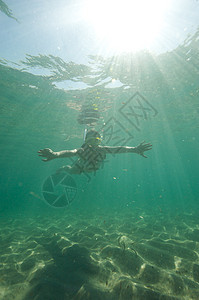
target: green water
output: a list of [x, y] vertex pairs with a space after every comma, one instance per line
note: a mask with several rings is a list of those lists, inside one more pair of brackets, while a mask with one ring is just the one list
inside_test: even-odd
[[[145, 51], [108, 57], [91, 55], [86, 64], [80, 64], [51, 55], [29, 55], [19, 64], [15, 66], [1, 57], [0, 64], [0, 133], [1, 138], [0, 209], [1, 224], [0, 237], [1, 260], [0, 265], [0, 299], [45, 299], [50, 300], [63, 299], [160, 299], [161, 295], [167, 299], [199, 299], [199, 273], [198, 172], [199, 84], [199, 31], [196, 32], [175, 49], [158, 55]], [[93, 127], [103, 136], [102, 145], [117, 145], [136, 146], [143, 141], [152, 143], [153, 148], [146, 153], [147, 159], [135, 154], [108, 155], [103, 165], [96, 173], [72, 176], [77, 188], [77, 192], [71, 204], [56, 209], [45, 202], [42, 192], [44, 181], [60, 167], [72, 162], [68, 159], [59, 159], [44, 163], [37, 154], [38, 149], [50, 148], [55, 151], [79, 148], [83, 143], [83, 138], [86, 125], [78, 123], [78, 117], [84, 105], [95, 106], [100, 114], [100, 119]], [[35, 70], [40, 70], [42, 75], [36, 75]], [[64, 81], [69, 82], [70, 88], [64, 85]]]
[[[92, 57], [92, 65], [88, 66], [73, 64], [64, 62], [63, 75], [59, 71], [59, 60], [57, 59], [53, 76], [37, 76], [1, 63], [1, 158], [2, 202], [1, 211], [23, 211], [24, 207], [32, 212], [32, 205], [38, 207], [42, 204], [39, 199], [32, 199], [30, 192], [40, 194], [41, 185], [45, 178], [61, 166], [68, 163], [63, 160], [52, 161], [45, 164], [37, 157], [37, 150], [44, 148], [51, 148], [55, 151], [79, 147], [83, 144], [84, 125], [78, 124], [77, 120], [82, 104], [96, 104], [100, 112], [101, 118], [94, 128], [102, 134], [105, 129], [109, 131], [109, 145], [115, 145], [117, 141], [123, 143], [128, 138], [121, 128], [115, 137], [110, 135], [109, 124], [115, 131], [119, 128], [109, 120], [112, 118], [130, 132], [130, 142], [128, 146], [136, 146], [144, 140], [152, 143], [153, 149], [148, 153], [148, 160], [136, 155], [122, 154], [116, 157], [108, 156], [108, 162], [91, 179], [89, 184], [85, 191], [84, 198], [80, 205], [91, 205], [125, 206], [133, 201], [138, 205], [146, 205], [154, 209], [158, 206], [166, 208], [185, 210], [191, 210], [197, 206], [198, 188], [197, 168], [198, 164], [198, 100], [198, 76], [197, 59], [198, 51], [195, 42], [197, 32], [191, 42], [183, 45], [169, 53], [153, 56], [148, 52], [105, 59], [101, 57]], [[87, 81], [89, 73], [94, 75], [92, 81], [86, 89], [63, 90], [56, 87], [53, 77], [58, 79], [67, 74], [73, 80], [81, 83]], [[95, 84], [107, 78], [110, 83], [114, 78], [124, 84], [120, 87], [106, 87], [106, 84]], [[32, 66], [37, 59], [37, 65], [43, 68], [43, 57], [30, 57]], [[146, 110], [136, 108], [137, 98], [141, 101]], [[125, 108], [125, 114], [121, 115], [121, 109], [131, 98], [135, 97]], [[78, 70], [88, 69], [84, 74], [77, 76]], [[55, 59], [46, 55], [45, 60], [50, 63]], [[132, 104], [137, 115], [137, 120], [132, 114]], [[90, 198], [90, 191], [94, 191], [95, 200]], [[99, 69], [95, 72], [95, 63]], [[193, 54], [190, 58], [190, 48]], [[136, 99], [136, 92], [140, 93]], [[68, 73], [68, 64], [71, 69]], [[148, 102], [143, 102], [142, 97]]]

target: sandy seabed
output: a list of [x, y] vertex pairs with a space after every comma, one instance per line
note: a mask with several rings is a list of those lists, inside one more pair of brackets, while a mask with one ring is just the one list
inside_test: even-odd
[[101, 213], [97, 216], [96, 212], [87, 214], [68, 210], [59, 215], [41, 216], [23, 219], [17, 218], [8, 218], [0, 221], [0, 300], [82, 300], [89, 299], [93, 300], [142, 299], [199, 299], [199, 226], [198, 217], [191, 214], [181, 214], [176, 217], [162, 214], [156, 215], [139, 211], [130, 212], [126, 211]]

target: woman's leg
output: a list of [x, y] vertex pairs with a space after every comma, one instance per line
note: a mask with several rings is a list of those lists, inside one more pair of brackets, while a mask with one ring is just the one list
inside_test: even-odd
[[66, 172], [70, 174], [81, 174], [82, 172], [80, 168], [76, 165], [72, 166], [68, 165], [66, 166], [64, 166], [60, 168], [55, 172], [59, 173], [62, 172]]

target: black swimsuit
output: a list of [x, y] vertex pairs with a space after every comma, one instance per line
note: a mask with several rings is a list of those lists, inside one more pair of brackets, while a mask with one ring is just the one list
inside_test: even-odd
[[81, 155], [79, 160], [74, 164], [81, 169], [81, 172], [90, 172], [98, 170], [105, 159], [106, 158], [106, 154], [105, 153], [99, 146], [95, 147], [92, 146], [85, 143], [80, 147], [84, 150]]

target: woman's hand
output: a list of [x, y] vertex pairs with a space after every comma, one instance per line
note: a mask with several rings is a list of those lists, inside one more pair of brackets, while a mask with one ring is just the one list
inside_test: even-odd
[[39, 155], [39, 156], [44, 157], [46, 158], [44, 159], [41, 160], [45, 162], [46, 162], [56, 158], [57, 156], [56, 157], [56, 152], [52, 152], [54, 151], [48, 148], [44, 148], [46, 149], [42, 149], [38, 151]]
[[146, 158], [148, 157], [143, 154], [145, 153], [143, 152], [148, 151], [152, 149], [152, 144], [148, 143], [145, 143], [145, 141], [141, 143], [136, 147], [135, 152], [136, 153]]

